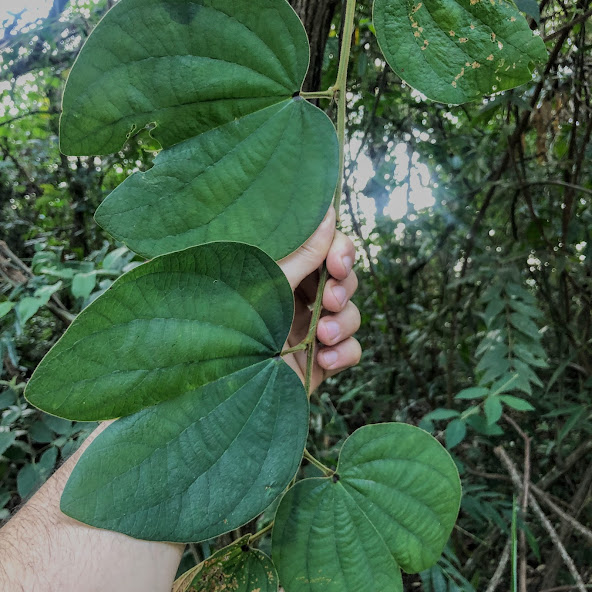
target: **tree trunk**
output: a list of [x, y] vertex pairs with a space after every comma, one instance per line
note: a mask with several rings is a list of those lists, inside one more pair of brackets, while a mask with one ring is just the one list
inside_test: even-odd
[[310, 66], [303, 87], [303, 91], [312, 91], [325, 90], [320, 88], [323, 59], [332, 20], [337, 6], [341, 4], [340, 0], [288, 0], [302, 21], [309, 37], [311, 52]]

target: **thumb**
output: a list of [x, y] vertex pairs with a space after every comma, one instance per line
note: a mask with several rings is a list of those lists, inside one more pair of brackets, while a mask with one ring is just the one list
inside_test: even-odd
[[298, 249], [293, 253], [277, 262], [286, 276], [293, 290], [308, 276], [320, 267], [323, 262], [326, 258], [334, 237], [336, 220], [334, 207], [331, 206], [321, 224], [310, 238]]

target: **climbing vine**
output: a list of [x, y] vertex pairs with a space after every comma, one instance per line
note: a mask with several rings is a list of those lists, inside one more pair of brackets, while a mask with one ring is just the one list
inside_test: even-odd
[[[349, 53], [356, 12], [355, 0], [346, 1], [338, 76], [330, 89], [300, 93], [309, 62], [308, 38], [298, 18], [286, 0], [121, 0], [93, 31], [72, 70], [64, 93], [60, 143], [67, 155], [101, 155], [117, 151], [129, 136], [146, 127], [162, 148], [149, 171], [133, 174], [111, 193], [96, 211], [96, 222], [135, 252], [152, 259], [126, 274], [81, 313], [36, 370], [25, 392], [29, 402], [51, 414], [78, 422], [118, 419], [93, 441], [71, 475], [60, 503], [65, 513], [87, 524], [150, 540], [192, 542], [208, 540], [251, 521], [281, 496], [272, 531], [272, 560], [252, 548], [260, 533], [219, 552], [176, 587], [183, 591], [214, 571], [236, 580], [236, 589], [278, 589], [278, 580], [287, 591], [402, 590], [401, 570], [416, 573], [436, 563], [453, 528], [460, 504], [460, 482], [454, 462], [441, 445], [422, 429], [396, 423], [370, 425], [357, 430], [344, 444], [336, 470], [324, 466], [305, 450], [315, 338], [327, 272], [323, 268], [308, 334], [303, 343], [284, 351], [294, 312], [293, 294], [276, 261], [294, 251], [313, 233], [333, 201], [338, 213], [342, 191]], [[386, 59], [407, 83], [433, 100], [458, 103], [529, 81], [533, 64], [545, 60], [545, 48], [510, 0], [487, 2], [472, 0], [375, 0], [374, 25]], [[294, 350], [307, 350], [307, 368], [304, 385], [281, 357]], [[293, 482], [304, 454], [325, 476]], [[326, 114], [307, 100], [315, 97], [337, 101], [336, 128]]]

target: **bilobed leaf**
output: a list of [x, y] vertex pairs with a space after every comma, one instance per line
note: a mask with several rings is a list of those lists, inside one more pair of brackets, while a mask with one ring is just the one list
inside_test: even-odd
[[377, 590], [403, 590], [399, 567], [409, 572], [417, 572], [425, 569], [436, 562], [451, 532], [460, 505], [460, 483], [457, 470], [451, 458], [438, 442], [423, 430], [405, 424], [379, 424], [360, 428], [346, 441], [341, 452], [336, 477], [308, 479], [296, 483], [282, 498], [276, 516], [272, 539], [273, 551], [272, 556], [286, 592], [373, 592]]
[[150, 123], [152, 135], [164, 149], [149, 172], [133, 176], [109, 197], [97, 214], [97, 221], [109, 232], [139, 253], [150, 257], [213, 240], [235, 240], [259, 246], [275, 258], [283, 257], [303, 243], [319, 224], [330, 204], [338, 173], [338, 145], [334, 126], [322, 111], [298, 97], [309, 63], [309, 47], [304, 27], [286, 0], [122, 0], [109, 12], [92, 33], [73, 68], [65, 90], [61, 126], [61, 149], [72, 155], [108, 154], [119, 150], [127, 137]]
[[213, 592], [225, 590], [229, 592], [278, 592], [278, 579], [275, 567], [270, 559], [262, 552], [249, 546], [249, 535], [239, 539], [229, 546], [219, 550], [210, 557], [181, 576], [174, 583], [172, 592]]
[[388, 62], [404, 81], [431, 99], [447, 103], [458, 104], [477, 99], [486, 94], [515, 87], [531, 80], [533, 64], [543, 63], [547, 56], [544, 44], [541, 38], [533, 34], [524, 18], [511, 0], [440, 0], [436, 2], [428, 0], [375, 0], [373, 17], [379, 44]]
[[70, 477], [61, 500], [61, 510], [80, 521], [140, 538], [183, 542], [205, 540], [239, 527], [264, 510], [288, 486], [300, 462], [308, 429], [308, 401], [299, 378], [278, 355], [289, 333], [293, 314], [293, 299], [289, 284], [278, 266], [261, 249], [237, 243], [213, 243], [158, 257], [128, 273], [81, 313], [34, 373], [25, 395], [36, 405], [56, 415], [82, 420], [124, 416], [105, 430], [90, 444]]

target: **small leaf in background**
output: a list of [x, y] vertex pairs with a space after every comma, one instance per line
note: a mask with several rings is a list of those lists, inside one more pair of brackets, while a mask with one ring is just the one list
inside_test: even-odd
[[13, 444], [16, 439], [16, 434], [12, 432], [8, 431], [0, 431], [0, 456]]
[[49, 301], [52, 295], [61, 289], [62, 285], [61, 280], [55, 284], [44, 286], [36, 290], [33, 297], [24, 297], [17, 303], [16, 308], [17, 314], [22, 325], [25, 325], [27, 321], [35, 315], [41, 307], [45, 306]]
[[232, 545], [223, 548], [216, 552], [210, 557], [181, 576], [174, 583], [172, 592], [197, 592], [223, 590], [231, 592], [278, 592], [278, 579], [276, 569], [270, 558], [262, 552], [249, 546], [250, 534], [235, 541]]
[[513, 88], [532, 80], [532, 66], [546, 61], [547, 54], [543, 40], [533, 34], [524, 18], [511, 0], [491, 2], [468, 0], [442, 0], [434, 4], [429, 2], [411, 2], [407, 0], [375, 0], [373, 15], [378, 41], [388, 63], [405, 82], [431, 99], [446, 103], [458, 104], [481, 98], [485, 94]]
[[72, 293], [75, 298], [81, 298], [85, 300], [89, 297], [96, 284], [96, 272], [90, 272], [86, 273], [81, 273], [77, 274], [73, 277], [71, 289]]
[[4, 317], [14, 308], [15, 304], [12, 302], [4, 301], [6, 302], [0, 302], [0, 319]]
[[455, 397], [457, 399], [465, 399], [469, 400], [472, 399], [481, 398], [487, 396], [490, 392], [488, 388], [480, 387], [469, 387], [471, 388], [464, 389], [458, 393]]
[[49, 428], [46, 424], [40, 421], [35, 421], [31, 426], [29, 430], [29, 434], [34, 442], [43, 444], [50, 443], [54, 440], [54, 434]]
[[529, 402], [517, 397], [512, 396], [508, 395], [501, 395], [499, 398], [508, 406], [519, 411], [532, 411], [535, 409]]
[[484, 405], [484, 410], [487, 422], [490, 425], [495, 424], [501, 417], [503, 412], [503, 408], [499, 398], [496, 396], [490, 396], [485, 400]]
[[18, 317], [22, 325], [23, 325], [38, 312], [39, 309], [47, 303], [44, 299], [32, 297], [24, 297], [16, 304], [16, 309]]
[[466, 424], [464, 420], [459, 419], [455, 419], [448, 424], [445, 431], [445, 438], [446, 448], [450, 450], [456, 446], [463, 441], [466, 435]]
[[458, 416], [461, 414], [458, 411], [449, 409], [440, 408], [433, 411], [425, 415], [423, 419], [429, 421], [444, 420], [453, 418]]
[[[276, 516], [272, 537], [272, 556], [286, 592], [342, 592], [349, 589], [358, 592], [402, 591], [400, 567], [410, 574], [425, 570], [437, 561], [451, 532], [460, 504], [460, 482], [455, 464], [442, 446], [431, 436], [418, 428], [404, 424], [387, 423], [367, 426], [357, 430], [343, 445], [335, 477], [306, 479], [296, 483], [282, 498]], [[406, 504], [397, 503], [403, 497]]]
[[22, 499], [26, 499], [36, 491], [49, 477], [53, 471], [57, 460], [57, 456], [58, 452], [57, 448], [53, 447], [42, 454], [39, 462], [26, 465], [20, 470], [17, 476], [17, 486], [18, 492]]

